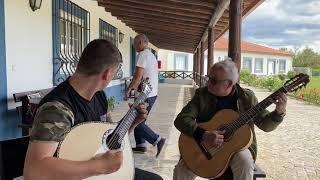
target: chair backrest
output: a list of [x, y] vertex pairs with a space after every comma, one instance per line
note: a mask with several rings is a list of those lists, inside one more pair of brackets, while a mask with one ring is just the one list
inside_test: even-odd
[[17, 112], [19, 116], [21, 119], [22, 124], [18, 126], [22, 128], [22, 135], [25, 136], [29, 135], [29, 128], [32, 127], [34, 117], [38, 104], [43, 97], [50, 92], [53, 88], [47, 88], [49, 89], [44, 89], [32, 91], [30, 91], [18, 93], [13, 94], [14, 100], [16, 102], [21, 102], [21, 106], [16, 107]]
[[24, 162], [29, 142], [29, 137], [28, 136], [24, 137], [23, 137], [1, 141], [0, 142], [0, 180], [7, 180], [22, 176], [23, 172]]

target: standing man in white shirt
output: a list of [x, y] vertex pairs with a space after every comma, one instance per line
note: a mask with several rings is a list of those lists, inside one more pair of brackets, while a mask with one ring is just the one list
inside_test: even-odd
[[[132, 89], [136, 91], [143, 77], [144, 78], [149, 78], [152, 88], [152, 92], [148, 96], [146, 101], [149, 105], [147, 108], [149, 114], [151, 109], [157, 98], [158, 90], [158, 70], [157, 61], [155, 57], [152, 53], [148, 48], [148, 43], [149, 41], [145, 34], [140, 34], [135, 37], [134, 42], [134, 46], [137, 52], [138, 52], [137, 61], [135, 72], [132, 81], [129, 86], [126, 93], [128, 98]], [[134, 135], [136, 143], [136, 147], [132, 148], [134, 152], [139, 153], [145, 153], [147, 150], [146, 145], [146, 141], [153, 145], [153, 146], [157, 146], [157, 152], [156, 157], [158, 157], [165, 143], [165, 138], [162, 138], [149, 127], [145, 124], [145, 120], [137, 126], [134, 130]]]

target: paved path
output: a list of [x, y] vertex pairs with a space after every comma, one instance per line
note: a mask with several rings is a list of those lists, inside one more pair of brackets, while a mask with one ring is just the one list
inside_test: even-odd
[[[268, 179], [276, 180], [280, 179], [289, 180], [295, 179], [299, 180], [310, 179], [320, 179], [320, 107], [308, 104], [289, 97], [287, 115], [283, 123], [274, 131], [269, 133], [265, 133], [259, 130], [256, 130], [258, 140], [259, 148], [257, 163], [260, 167], [266, 171]], [[155, 158], [156, 148], [149, 145], [147, 154], [134, 154], [135, 162], [137, 167], [160, 174], [166, 180], [172, 180], [173, 169], [179, 158], [179, 152], [177, 144], [179, 133], [173, 125], [173, 121], [182, 108], [191, 98], [192, 86], [186, 86], [167, 84], [161, 84], [159, 88], [159, 97], [146, 123], [162, 136], [167, 138], [166, 145], [158, 159]], [[126, 113], [127, 107], [125, 103], [121, 103], [113, 114], [113, 119], [118, 119]], [[260, 101], [270, 93], [264, 90], [258, 89], [253, 89]], [[132, 145], [134, 146], [134, 140], [131, 134]], [[270, 109], [273, 110], [275, 106], [271, 106]]]

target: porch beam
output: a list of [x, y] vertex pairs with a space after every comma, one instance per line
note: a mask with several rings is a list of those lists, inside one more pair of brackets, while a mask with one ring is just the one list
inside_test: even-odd
[[168, 0], [174, 3], [181, 3], [181, 5], [190, 4], [188, 5], [198, 6], [209, 7], [209, 8], [215, 5], [216, 4], [206, 1], [201, 1], [197, 0], [199, 1], [191, 0]]
[[146, 34], [148, 36], [156, 38], [161, 40], [162, 39], [180, 40], [183, 40], [187, 42], [191, 42], [193, 43], [199, 41], [200, 37], [201, 36], [196, 37], [198, 36], [194, 36], [184, 35], [180, 34], [168, 33], [164, 35], [163, 33], [154, 32], [150, 31], [142, 30], [141, 31], [137, 31], [137, 32]]
[[165, 18], [153, 16], [146, 16], [140, 17], [142, 16], [132, 13], [119, 13], [119, 16], [117, 16], [117, 20], [118, 19], [124, 22], [126, 20], [136, 20], [136, 21], [140, 19], [151, 21], [154, 23], [155, 18], [157, 18], [157, 22], [172, 23], [174, 24], [175, 23], [189, 24], [191, 26], [196, 26], [194, 27], [201, 26], [203, 28], [207, 26], [207, 24], [203, 22], [194, 22], [187, 20], [185, 22], [185, 20], [169, 18]]
[[[179, 34], [178, 33], [186, 34], [194, 36], [201, 36], [201, 31], [197, 30], [186, 29], [170, 27], [156, 25], [152, 25], [152, 23], [149, 27], [149, 25], [138, 24], [130, 23], [126, 23], [128, 26], [134, 29], [141, 30], [149, 31], [154, 32], [166, 32]], [[165, 36], [165, 34], [162, 35]]]
[[157, 20], [159, 18], [166, 18], [175, 20], [180, 19], [185, 21], [196, 22], [203, 22], [208, 23], [208, 19], [201, 18], [197, 17], [189, 17], [178, 15], [168, 15], [168, 14], [151, 11], [136, 11], [131, 9], [125, 8], [119, 8], [111, 10], [107, 8], [105, 8], [106, 11], [111, 12], [112, 15], [117, 16], [127, 15], [134, 14], [140, 17], [140, 19], [144, 19], [145, 16], [149, 16], [154, 18], [154, 20]]
[[[145, 5], [149, 5], [154, 7], [157, 8], [164, 8], [168, 9], [169, 8], [173, 9], [189, 11], [191, 13], [202, 13], [211, 15], [214, 7], [210, 6], [211, 7], [198, 6], [196, 5], [184, 4], [180, 2], [171, 2], [169, 3], [161, 1], [147, 0], [110, 0], [113, 1], [117, 1], [125, 3], [131, 2], [137, 4], [141, 6]], [[105, 2], [105, 0], [97, 0], [100, 2]]]
[[171, 41], [166, 39], [165, 40], [161, 40], [150, 38], [150, 42], [153, 44], [166, 45], [168, 46], [171, 45], [184, 47], [188, 47], [193, 48], [192, 45], [195, 43], [189, 42], [184, 42], [176, 41], [178, 42], [173, 41], [169, 42]]
[[[202, 29], [206, 27], [205, 25], [196, 24], [192, 23], [186, 23], [177, 21], [161, 20], [158, 19], [157, 22], [157, 24], [162, 25], [168, 25], [168, 23], [170, 23], [177, 26], [182, 26], [182, 27], [186, 26], [194, 28], [198, 28]], [[148, 19], [144, 19], [143, 21], [137, 20], [139, 19], [129, 17], [125, 18], [121, 17], [116, 17], [124, 23], [129, 22], [143, 23], [150, 24], [154, 24], [154, 20]]]
[[208, 39], [208, 54], [207, 69], [207, 74], [209, 74], [210, 67], [213, 65], [214, 61], [214, 39], [215, 39], [214, 37], [215, 33], [214, 35], [214, 30], [213, 28], [209, 28]]
[[150, 43], [151, 42], [154, 44], [164, 45], [168, 46], [172, 45], [173, 46], [190, 47], [190, 48], [192, 47], [192, 43], [186, 43], [172, 42], [165, 42], [157, 40], [150, 39]]
[[175, 44], [179, 45], [190, 44], [193, 48], [193, 46], [196, 41], [192, 41], [187, 39], [179, 38], [171, 38], [159, 36], [151, 35], [147, 33], [145, 33], [148, 38], [153, 41], [156, 42], [164, 44]]
[[229, 32], [229, 39], [228, 56], [235, 62], [237, 66], [239, 71], [240, 71], [241, 57], [241, 33], [242, 13], [242, 0], [232, 0], [230, 4], [230, 20], [229, 25], [230, 23]]
[[197, 27], [189, 26], [185, 24], [181, 24], [174, 26], [172, 26], [176, 24], [172, 23], [171, 22], [170, 28], [168, 28], [168, 23], [158, 22], [147, 21], [131, 20], [124, 20], [123, 22], [126, 24], [128, 24], [140, 26], [148, 26], [154, 29], [157, 29], [153, 27], [157, 26], [162, 28], [166, 28], [170, 29], [171, 28], [175, 29], [179, 29], [193, 31], [203, 31], [203, 28], [205, 27]]
[[[157, 20], [164, 21], [170, 23], [175, 22], [179, 22], [189, 24], [194, 24], [206, 26], [209, 23], [205, 21], [196, 21], [188, 19], [179, 19], [171, 17], [161, 17], [152, 15], [148, 15], [146, 16], [134, 13], [116, 12], [112, 13], [111, 13], [119, 19], [145, 19], [153, 21]], [[106, 11], [110, 12], [107, 10], [106, 10]]]
[[210, 28], [214, 28], [214, 27], [217, 23], [223, 14], [224, 12], [228, 7], [230, 3], [230, 0], [221, 0], [220, 3], [219, 3], [214, 11], [214, 13], [211, 18], [210, 20], [207, 28], [203, 34], [203, 35], [200, 42], [199, 41], [198, 47], [202, 46], [201, 45], [201, 42], [207, 41], [206, 40], [208, 36], [208, 29]]
[[191, 13], [187, 11], [170, 9], [166, 8], [155, 8], [154, 6], [146, 5], [139, 5], [134, 3], [128, 2], [124, 3], [117, 1], [105, 1], [98, 4], [101, 5], [109, 9], [114, 10], [120, 9], [121, 10], [124, 8], [128, 10], [136, 12], [143, 11], [149, 14], [150, 12], [165, 13], [163, 14], [173, 15], [177, 15], [181, 16], [190, 17], [201, 18], [206, 19], [210, 18], [210, 15], [201, 13]]
[[174, 45], [159, 45], [159, 46], [161, 49], [172, 50], [184, 52], [191, 53], [193, 52], [193, 48], [187, 47], [178, 46]]

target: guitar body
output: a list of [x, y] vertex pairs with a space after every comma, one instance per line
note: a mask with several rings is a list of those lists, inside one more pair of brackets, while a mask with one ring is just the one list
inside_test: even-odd
[[[96, 154], [107, 152], [106, 148], [102, 144], [106, 132], [111, 133], [116, 126], [108, 123], [100, 122], [86, 122], [78, 125], [72, 128], [66, 135], [64, 140], [59, 144], [58, 151], [58, 157], [64, 159], [76, 161], [84, 161], [92, 159]], [[129, 180], [134, 178], [134, 164], [131, 147], [128, 136], [126, 133], [122, 146], [123, 150], [123, 163], [121, 167], [118, 171], [111, 174], [96, 176], [88, 178], [86, 179], [91, 180], [106, 180], [110, 179], [125, 180]]]
[[[234, 154], [249, 147], [251, 145], [253, 137], [252, 132], [249, 125], [243, 125], [218, 149], [214, 148], [209, 151], [212, 157], [209, 161], [201, 150], [199, 145], [192, 137], [182, 134], [180, 135], [179, 140], [179, 148], [182, 158], [189, 169], [195, 174], [202, 177], [207, 178], [216, 178], [222, 175], [228, 167], [231, 159]], [[220, 111], [208, 122], [199, 124], [200, 127], [206, 130], [218, 130], [222, 126], [235, 120], [239, 117], [238, 113], [232, 110], [225, 109]]]

